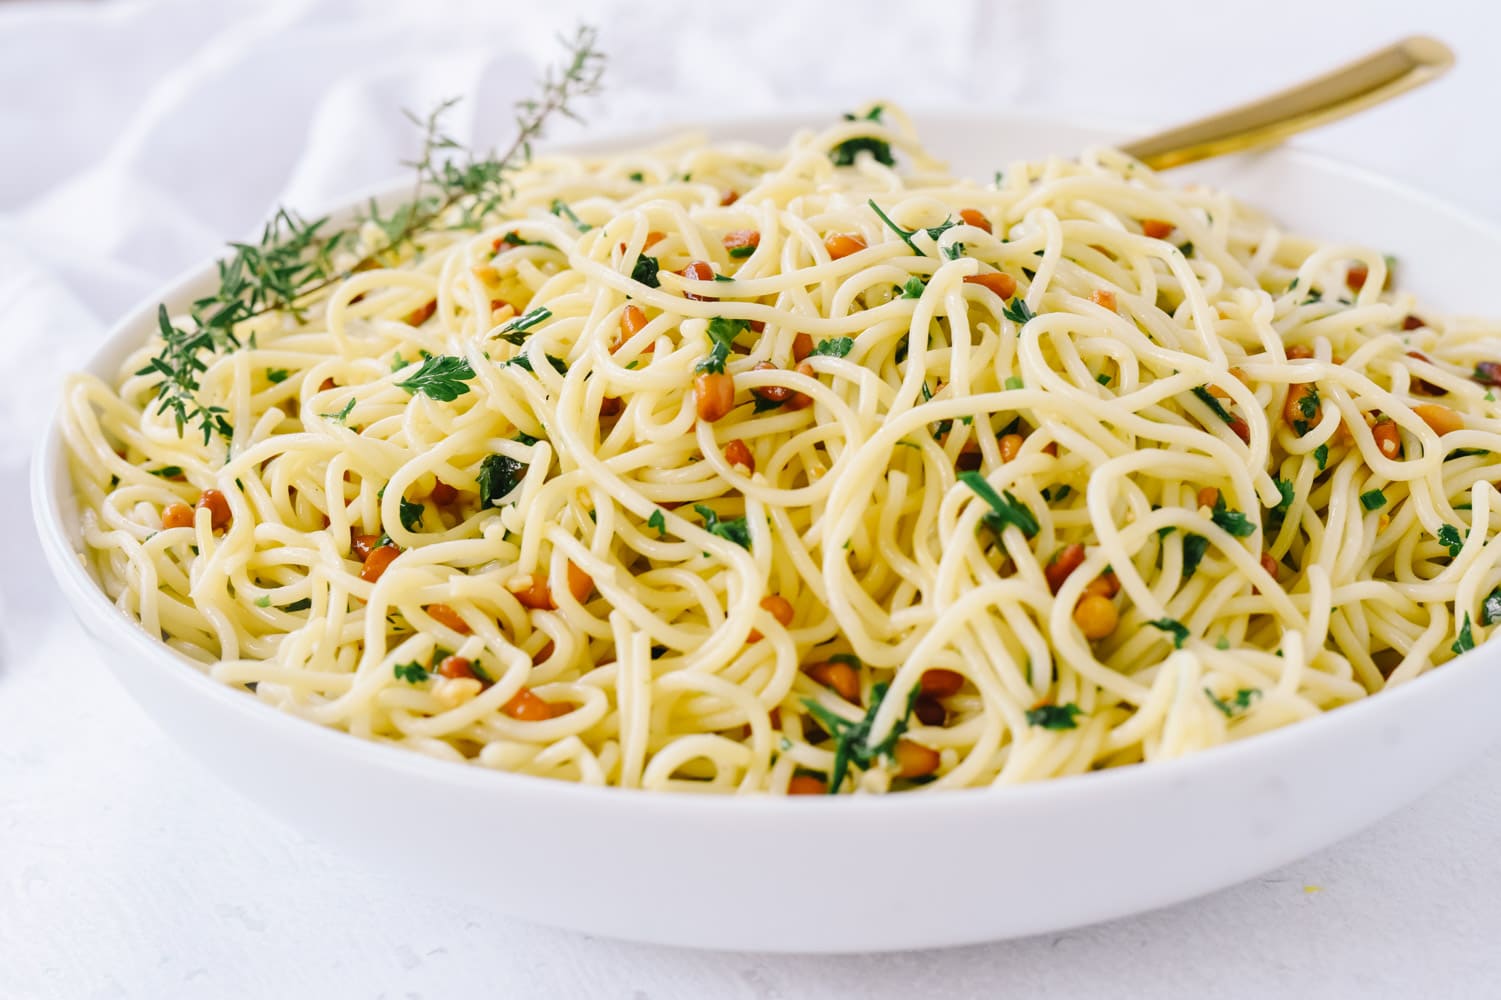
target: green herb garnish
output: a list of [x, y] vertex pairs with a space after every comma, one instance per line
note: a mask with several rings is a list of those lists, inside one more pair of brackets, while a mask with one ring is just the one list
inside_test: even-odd
[[1010, 524], [1018, 527], [1027, 538], [1033, 537], [1040, 529], [1039, 523], [1029, 509], [1008, 491], [999, 495], [980, 472], [971, 470], [962, 472], [958, 475], [958, 480], [967, 486], [991, 507], [991, 511], [982, 516], [981, 521], [999, 537], [1005, 525]]
[[648, 527], [656, 530], [660, 539], [665, 537], [665, 518], [662, 509], [655, 509], [647, 520]]
[[424, 683], [429, 678], [429, 671], [418, 663], [412, 661], [411, 663], [394, 665], [393, 672], [397, 679], [414, 685]]
[[523, 345], [526, 341], [526, 333], [536, 326], [550, 318], [553, 314], [547, 306], [538, 306], [521, 315], [514, 318], [496, 332], [496, 335], [510, 343], [519, 346]]
[[743, 517], [723, 521], [713, 509], [700, 503], [693, 508], [704, 520], [704, 529], [710, 533], [739, 545], [747, 550], [751, 549], [751, 539], [747, 519]]
[[454, 356], [441, 355], [431, 357], [424, 361], [414, 374], [396, 385], [413, 395], [421, 393], [437, 401], [450, 402], [471, 391], [466, 382], [477, 376], [466, 358]]
[[1321, 444], [1312, 451], [1319, 471], [1325, 470], [1329, 453], [1329, 449], [1327, 444]]
[[511, 493], [525, 476], [529, 465], [507, 455], [497, 454], [490, 454], [483, 459], [477, 479], [481, 508], [499, 506], [504, 497]]
[[749, 328], [749, 321], [742, 319], [729, 319], [722, 317], [714, 317], [709, 321], [707, 331], [712, 347], [709, 355], [695, 366], [695, 371], [707, 373], [723, 373], [729, 356], [733, 342], [738, 335]]
[[919, 275], [913, 275], [907, 279], [901, 290], [900, 298], [907, 299], [916, 299], [920, 298], [926, 286], [925, 281]]
[[1466, 613], [1463, 619], [1463, 623], [1458, 632], [1455, 642], [1451, 644], [1451, 650], [1457, 655], [1476, 648], [1472, 633], [1470, 616]]
[[560, 199], [554, 199], [551, 204], [550, 209], [553, 214], [566, 219], [571, 223], [581, 232], [586, 232], [594, 228], [588, 224], [582, 222], [567, 204]]
[[1077, 718], [1082, 712], [1075, 702], [1062, 705], [1042, 704], [1025, 711], [1025, 719], [1028, 725], [1056, 731], [1077, 729]]
[[1166, 618], [1151, 620], [1145, 624], [1171, 634], [1174, 648], [1181, 648], [1190, 634], [1188, 628], [1176, 619]]
[[1362, 505], [1367, 512], [1374, 511], [1382, 507], [1387, 503], [1387, 499], [1384, 493], [1381, 489], [1373, 489], [1360, 494], [1360, 500]]
[[1257, 689], [1245, 688], [1238, 689], [1232, 698], [1225, 700], [1216, 697], [1209, 688], [1205, 687], [1204, 692], [1217, 709], [1228, 718], [1233, 718], [1238, 714], [1248, 710], [1253, 699], [1260, 696], [1261, 692]]
[[1464, 539], [1457, 528], [1448, 524], [1444, 524], [1438, 529], [1437, 538], [1440, 543], [1446, 546], [1451, 557], [1457, 556], [1463, 547]]
[[421, 529], [423, 516], [425, 509], [424, 505], [408, 501], [404, 496], [399, 501], [399, 517], [404, 528], [410, 532], [415, 532]]
[[1012, 299], [1010, 303], [1003, 307], [1003, 315], [1017, 325], [1023, 325], [1036, 316], [1030, 309], [1025, 300], [1018, 295]]
[[840, 358], [846, 357], [850, 352], [854, 343], [853, 338], [847, 337], [831, 338], [820, 341], [811, 351], [811, 356], [826, 356]]
[[[887, 166], [894, 166], [894, 160], [889, 142], [875, 137], [855, 137], [836, 144], [830, 151], [831, 160], [835, 166], [853, 166], [859, 153], [865, 151], [870, 153], [877, 162]], [[863, 120], [881, 123], [883, 110], [882, 105], [877, 105], [861, 119], [847, 112], [843, 117], [848, 121]]]
[[1206, 387], [1196, 386], [1190, 391], [1226, 424], [1233, 423], [1234, 418], [1213, 394]]
[[829, 794], [835, 794], [841, 788], [848, 773], [849, 764], [853, 763], [866, 770], [876, 761], [893, 753], [898, 740], [907, 730], [919, 690], [915, 685], [909, 693], [904, 713], [884, 739], [874, 745], [870, 741], [873, 722], [883, 702], [890, 684], [880, 683], [872, 686], [870, 707], [860, 721], [853, 722], [829, 710], [811, 699], [804, 699], [803, 703], [813, 717], [835, 740], [834, 759], [828, 787]]
[[660, 287], [659, 275], [659, 263], [657, 258], [643, 254], [637, 258], [631, 277], [635, 281], [648, 287], [655, 288]]

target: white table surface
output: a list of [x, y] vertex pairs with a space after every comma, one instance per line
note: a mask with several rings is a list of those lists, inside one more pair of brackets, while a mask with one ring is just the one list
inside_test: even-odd
[[[8, 532], [0, 562], [0, 997], [617, 997], [641, 1000], [826, 997], [1496, 997], [1501, 987], [1501, 752], [1492, 752], [1410, 807], [1343, 843], [1249, 884], [1153, 914], [1045, 937], [944, 952], [829, 958], [699, 953], [630, 945], [534, 927], [433, 895], [345, 859], [338, 844], [310, 842], [221, 786], [167, 740], [115, 685], [61, 606], [32, 535], [24, 479], [29, 452], [51, 408], [59, 374], [85, 356], [115, 314], [230, 236], [249, 231], [279, 199], [310, 206], [385, 177], [411, 141], [395, 110], [471, 94], [455, 124], [489, 142], [504, 136], [508, 101], [523, 91], [552, 33], [583, 16], [601, 25], [614, 60], [597, 118], [619, 125], [800, 107], [837, 110], [874, 96], [914, 105], [978, 104], [1085, 118], [1167, 124], [1287, 83], [1411, 30], [1440, 34], [1460, 51], [1459, 69], [1442, 84], [1305, 142], [1417, 184], [1501, 223], [1501, 141], [1496, 130], [1501, 16], [1481, 2], [1039, 3], [675, 4], [489, 3], [452, 5], [297, 2], [0, 4], [0, 334], [6, 374], [0, 400], [0, 523]], [[937, 877], [963, 880], [962, 858]], [[805, 906], [832, 887], [808, 886]]]

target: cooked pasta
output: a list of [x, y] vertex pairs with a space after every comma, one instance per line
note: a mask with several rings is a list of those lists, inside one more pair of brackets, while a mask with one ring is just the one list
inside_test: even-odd
[[[1501, 608], [1493, 467], [1500, 448], [1501, 327], [1442, 316], [1389, 289], [1392, 264], [1377, 251], [1298, 238], [1223, 192], [1176, 186], [1114, 150], [1007, 165], [989, 184], [953, 178], [921, 149], [900, 112], [875, 110], [777, 149], [690, 139], [617, 156], [536, 158], [477, 226], [432, 233], [285, 309], [240, 322], [233, 345], [204, 353], [197, 398], [217, 412], [223, 434], [183, 430], [155, 406], [157, 333], [110, 379], [74, 377], [63, 420], [90, 568], [118, 607], [214, 678], [311, 721], [457, 762], [599, 785], [711, 792], [878, 792], [1007, 784], [1174, 757], [1306, 719], [1412, 678], [1478, 643]], [[330, 259], [347, 263], [380, 244], [381, 227], [368, 220]]]

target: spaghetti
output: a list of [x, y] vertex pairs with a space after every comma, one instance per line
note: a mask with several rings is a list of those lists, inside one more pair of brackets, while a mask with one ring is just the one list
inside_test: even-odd
[[[709, 792], [864, 792], [1004, 784], [1177, 756], [1307, 718], [1410, 679], [1476, 644], [1501, 610], [1493, 467], [1501, 442], [1497, 326], [1438, 317], [1389, 290], [1390, 262], [1366, 248], [1301, 240], [1219, 191], [1174, 188], [1115, 150], [1009, 166], [989, 186], [953, 179], [918, 146], [900, 113], [876, 111], [774, 149], [690, 140], [602, 158], [544, 157], [528, 165], [482, 229], [441, 231], [312, 297], [297, 316], [278, 311], [240, 324], [240, 349], [207, 356], [198, 398], [221, 408], [228, 436], [204, 441], [155, 411], [147, 343], [112, 382], [76, 375], [67, 389], [64, 423], [90, 567], [119, 607], [215, 678], [322, 725], [455, 761], [594, 784]], [[348, 255], [379, 244], [368, 222]]]

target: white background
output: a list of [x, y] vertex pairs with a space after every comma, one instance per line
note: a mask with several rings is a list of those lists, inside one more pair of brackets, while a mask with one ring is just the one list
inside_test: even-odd
[[[63, 371], [86, 356], [113, 316], [229, 237], [247, 233], [280, 199], [311, 207], [389, 175], [412, 141], [396, 110], [466, 94], [454, 127], [485, 145], [506, 138], [508, 102], [523, 94], [554, 33], [582, 17], [601, 25], [611, 61], [608, 94], [591, 116], [608, 127], [803, 107], [835, 111], [876, 96], [918, 107], [961, 104], [1163, 126], [1296, 80], [1411, 30], [1441, 35], [1460, 51], [1459, 68], [1445, 82], [1305, 142], [1426, 188], [1494, 222], [1501, 222], [1501, 15], [1486, 2], [1028, 3], [973, 2], [600, 4], [485, 2], [466, 5], [323, 3], [0, 4], [0, 549], [0, 997], [620, 997], [624, 998], [1007, 997], [1499, 996], [1501, 984], [1501, 751], [1492, 753], [1413, 806], [1349, 841], [1264, 878], [1197, 902], [1105, 926], [957, 951], [820, 959], [686, 952], [621, 944], [528, 926], [430, 894], [345, 860], [339, 844], [309, 842], [209, 779], [124, 698], [61, 608], [31, 532], [23, 475]], [[830, 845], [827, 883], [789, 889], [789, 905], [809, 907], [859, 873], [840, 869], [837, 845]], [[962, 883], [963, 858], [934, 858], [911, 877]]]

